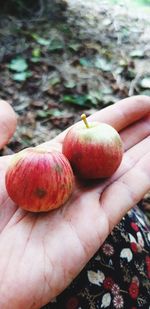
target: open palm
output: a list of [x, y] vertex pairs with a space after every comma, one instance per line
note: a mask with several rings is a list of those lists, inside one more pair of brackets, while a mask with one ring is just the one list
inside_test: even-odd
[[[110, 107], [104, 109], [90, 116], [91, 120], [103, 121], [112, 125], [119, 131], [123, 141], [125, 151], [122, 163], [116, 173], [109, 179], [103, 182], [97, 182], [93, 184], [85, 184], [77, 182], [74, 192], [70, 200], [61, 208], [48, 213], [35, 214], [24, 211], [18, 208], [9, 198], [6, 192], [5, 185], [5, 172], [10, 159], [10, 156], [0, 158], [0, 198], [1, 205], [0, 214], [0, 228], [1, 232], [0, 239], [0, 308], [7, 309], [11, 308], [18, 309], [39, 308], [51, 300], [67, 287], [78, 274], [100, 247], [115, 225], [119, 222], [126, 212], [138, 202], [150, 188], [150, 140], [149, 136], [150, 132], [150, 98], [140, 96], [123, 100]], [[48, 147], [61, 148], [65, 131], [52, 141], [42, 145]]]

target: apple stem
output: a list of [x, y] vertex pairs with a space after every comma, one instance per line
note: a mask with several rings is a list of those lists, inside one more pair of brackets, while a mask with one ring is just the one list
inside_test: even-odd
[[89, 123], [88, 125], [87, 119], [85, 114], [83, 114], [82, 113], [81, 118], [83, 121], [87, 129], [88, 127], [89, 129]]

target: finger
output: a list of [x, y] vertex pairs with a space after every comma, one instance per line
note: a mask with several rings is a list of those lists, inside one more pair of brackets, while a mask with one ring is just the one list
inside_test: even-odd
[[[141, 159], [143, 157], [148, 153], [150, 153], [150, 137], [148, 137], [136, 145], [134, 146], [124, 153], [123, 159], [121, 164], [117, 171], [114, 173], [112, 177], [108, 178], [105, 180], [98, 180], [91, 183], [92, 182], [84, 182], [80, 181], [77, 185], [76, 190], [76, 194], [80, 193], [80, 189], [83, 193], [88, 192], [93, 199], [95, 197], [94, 196], [99, 199], [99, 198], [104, 190], [110, 186], [115, 182], [117, 182], [120, 178], [131, 170]], [[118, 192], [119, 196], [120, 196], [119, 190]]]
[[5, 145], [6, 145], [8, 141], [12, 136], [13, 135], [16, 128], [16, 126], [17, 120], [16, 115], [12, 108], [6, 101], [0, 100], [0, 148], [1, 148]]
[[123, 158], [121, 164], [117, 170], [111, 177], [106, 179], [107, 180], [100, 181], [96, 183], [95, 182], [91, 188], [91, 193], [95, 192], [99, 194], [98, 195], [102, 193], [105, 189], [107, 187], [117, 180], [131, 169], [133, 168], [133, 166], [137, 164], [138, 161], [148, 153], [150, 152], [150, 137], [147, 137], [139, 143], [134, 146], [128, 150], [124, 153]]
[[120, 101], [90, 116], [89, 119], [100, 121], [103, 121], [110, 124], [111, 125], [118, 131], [119, 131], [123, 129], [142, 118], [147, 115], [150, 111], [150, 97], [144, 96], [135, 96], [133, 97], [127, 98]]
[[[105, 122], [113, 126], [117, 131], [121, 130], [147, 115], [150, 111], [150, 98], [146, 96], [135, 96], [133, 97], [127, 98], [120, 101], [116, 103], [115, 104], [101, 110], [88, 117], [88, 120], [93, 121]], [[55, 139], [55, 141], [60, 142], [62, 143], [65, 136], [69, 128], [68, 129], [58, 135]]]
[[111, 183], [115, 181], [121, 177], [121, 176], [127, 172], [143, 157], [148, 153], [150, 152], [150, 137], [147, 137], [139, 143], [134, 146], [125, 152], [120, 166], [116, 172], [108, 181], [108, 183]]
[[104, 190], [101, 196], [101, 206], [104, 210], [109, 220], [110, 224], [110, 231], [116, 225], [127, 212], [130, 208], [137, 204], [150, 189], [150, 152], [144, 156], [130, 169], [122, 176], [114, 182]]
[[6, 189], [5, 182], [5, 174], [6, 170], [10, 164], [11, 156], [4, 156], [0, 158], [0, 191], [1, 189], [0, 198], [0, 233], [1, 233], [13, 215], [16, 210], [17, 207], [15, 205], [10, 199], [8, 196]]
[[[123, 142], [124, 148], [125, 151], [132, 147], [150, 135], [150, 114], [147, 115], [149, 116], [146, 116], [140, 120], [134, 123], [121, 131], [120, 134], [121, 138]], [[53, 146], [56, 150], [61, 151], [62, 149], [62, 144], [57, 141], [57, 139], [53, 139], [53, 140], [44, 143], [39, 146], [37, 146], [38, 148], [40, 147], [44, 148], [51, 147], [52, 150]]]
[[145, 117], [133, 124], [129, 126], [120, 132], [120, 135], [123, 142], [124, 148], [124, 150], [127, 150], [135, 145], [144, 139], [148, 136], [150, 135], [150, 114], [147, 114], [149, 115]]

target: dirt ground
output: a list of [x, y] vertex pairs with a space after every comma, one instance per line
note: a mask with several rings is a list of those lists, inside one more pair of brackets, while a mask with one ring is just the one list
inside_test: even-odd
[[77, 0], [68, 0], [68, 6], [64, 19], [61, 15], [56, 19], [40, 16], [27, 20], [20, 19], [10, 16], [1, 16], [0, 23], [0, 97], [10, 102], [18, 116], [18, 126], [15, 134], [7, 146], [1, 152], [1, 156], [31, 146], [37, 145], [52, 138], [79, 119], [82, 111], [89, 115], [125, 97], [140, 94], [150, 95], [150, 68], [149, 64], [150, 58], [150, 41], [149, 37], [150, 29], [149, 15], [147, 11], [126, 6], [124, 1], [119, 5], [114, 5], [107, 1], [89, 0], [85, 1]]

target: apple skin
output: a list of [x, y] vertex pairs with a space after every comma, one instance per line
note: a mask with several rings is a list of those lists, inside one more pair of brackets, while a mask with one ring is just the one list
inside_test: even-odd
[[6, 173], [5, 183], [8, 194], [13, 201], [20, 207], [25, 210], [33, 212], [45, 212], [54, 209], [58, 208], [66, 202], [70, 196], [73, 190], [74, 184], [74, 177], [72, 169], [69, 162], [61, 152], [53, 151], [49, 151], [44, 149], [38, 148], [28, 148], [14, 155], [10, 165]]
[[89, 122], [88, 128], [82, 123], [75, 125], [70, 129], [66, 135], [64, 140], [62, 152], [69, 160], [75, 174], [82, 178], [87, 179], [97, 179], [106, 178], [112, 176], [119, 166], [122, 160], [123, 152], [123, 145], [120, 136], [116, 130], [111, 126], [107, 124], [103, 123], [93, 122]]

